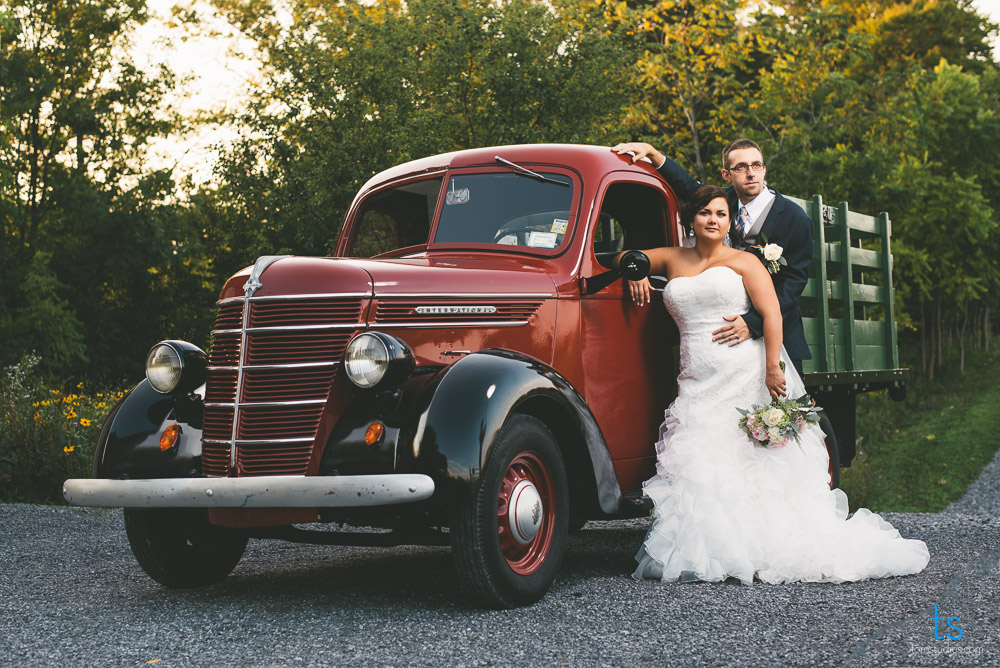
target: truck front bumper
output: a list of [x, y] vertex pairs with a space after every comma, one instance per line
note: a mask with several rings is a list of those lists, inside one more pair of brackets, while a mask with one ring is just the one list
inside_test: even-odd
[[175, 478], [124, 480], [102, 479], [70, 479], [65, 482], [63, 492], [65, 499], [72, 505], [138, 508], [170, 508], [183, 507], [208, 508], [352, 507], [376, 506], [416, 502], [429, 498], [435, 490], [434, 481], [428, 476], [420, 474], [389, 474], [383, 475], [327, 476], [271, 476], [232, 478]]

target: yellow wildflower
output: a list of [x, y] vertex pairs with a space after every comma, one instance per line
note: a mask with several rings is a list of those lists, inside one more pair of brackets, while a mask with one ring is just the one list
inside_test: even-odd
[[98, 402], [96, 406], [99, 408], [105, 408], [106, 406], [105, 402], [101, 401], [102, 402]]
[[83, 385], [84, 385], [82, 381], [79, 383], [78, 383], [76, 387], [79, 389], [83, 389]]
[[66, 415], [66, 419], [73, 419], [77, 417], [77, 414], [71, 409]]
[[91, 425], [91, 421], [89, 419], [85, 418], [81, 418], [80, 421], [80, 425], [84, 427], [87, 427]]
[[75, 446], [69, 445], [71, 446], [64, 446], [64, 453], [71, 453], [75, 450]]

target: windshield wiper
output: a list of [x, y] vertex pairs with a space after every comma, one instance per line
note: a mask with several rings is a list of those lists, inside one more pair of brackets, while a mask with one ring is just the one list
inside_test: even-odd
[[536, 179], [540, 181], [556, 184], [563, 186], [570, 187], [570, 183], [551, 178], [538, 173], [516, 164], [497, 155], [495, 156], [495, 160], [512, 168], [525, 175]]

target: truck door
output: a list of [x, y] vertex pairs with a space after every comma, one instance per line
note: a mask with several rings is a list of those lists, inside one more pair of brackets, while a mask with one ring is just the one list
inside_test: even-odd
[[[627, 496], [641, 495], [641, 483], [655, 471], [655, 445], [665, 409], [676, 393], [676, 372], [673, 350], [677, 344], [676, 330], [662, 302], [662, 292], [657, 291], [651, 304], [639, 307], [628, 298], [627, 284], [619, 280], [600, 292], [581, 298], [581, 347], [585, 395], [607, 441], [622, 491]], [[677, 243], [677, 204], [662, 183], [652, 177], [631, 173], [623, 173], [606, 179], [600, 197], [601, 205], [588, 227], [590, 250], [582, 265], [586, 273], [589, 258], [593, 275], [609, 268], [615, 255], [623, 250], [646, 249]], [[663, 281], [654, 281], [654, 286], [662, 287]]]

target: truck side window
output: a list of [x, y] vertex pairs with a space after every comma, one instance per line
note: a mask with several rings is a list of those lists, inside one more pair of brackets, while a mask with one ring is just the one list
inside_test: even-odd
[[623, 250], [648, 249], [666, 245], [667, 204], [661, 193], [652, 187], [635, 183], [624, 182], [612, 184], [605, 193], [594, 235], [593, 249], [598, 262], [609, 269], [616, 254]]
[[430, 226], [439, 197], [442, 179], [439, 177], [412, 182], [371, 195], [361, 204], [355, 216], [354, 235], [349, 253], [349, 257], [372, 257], [402, 248], [427, 245]]

